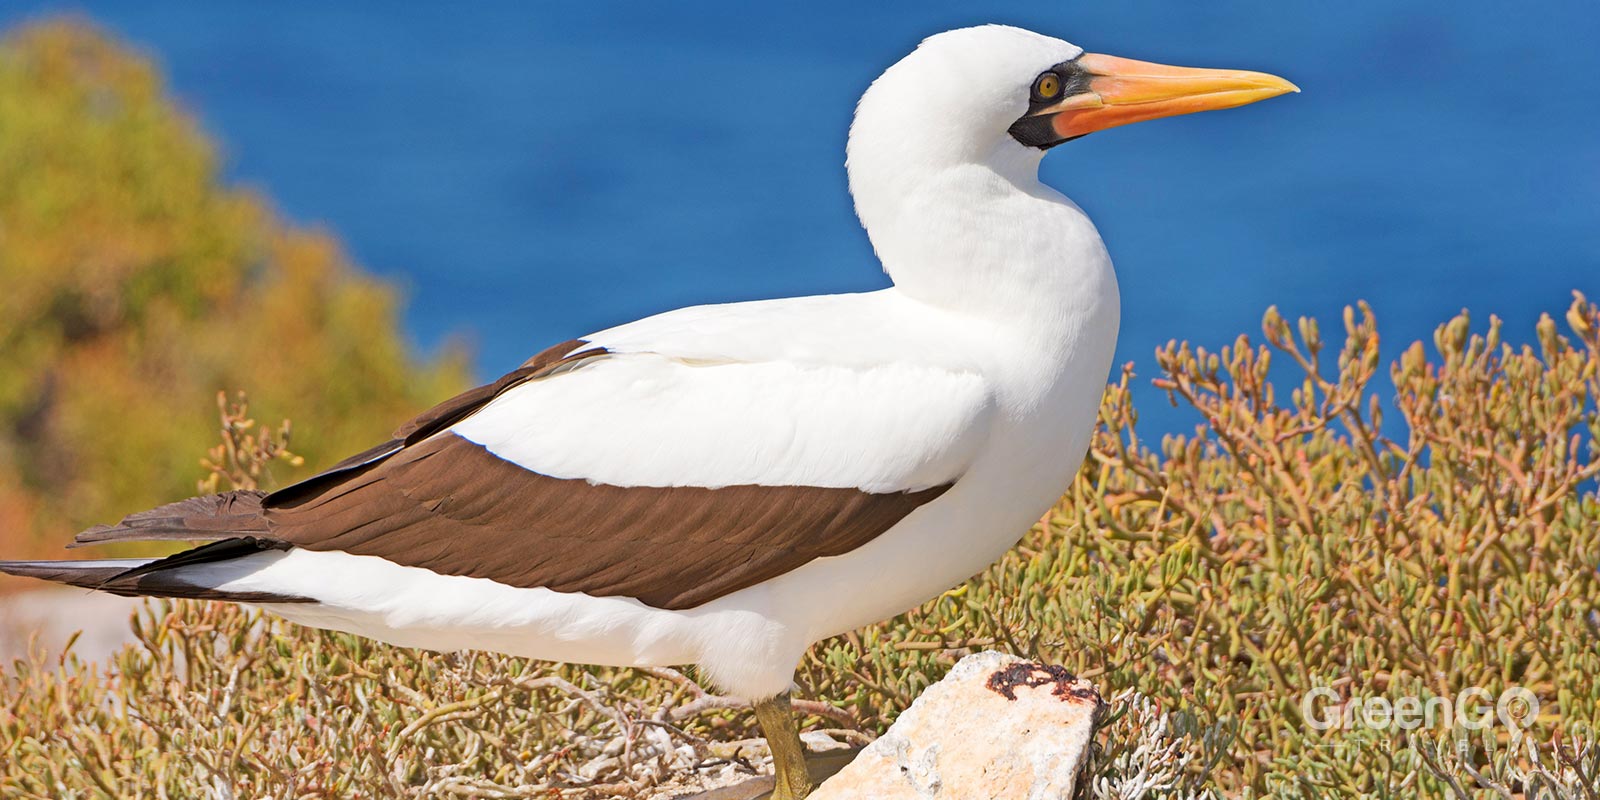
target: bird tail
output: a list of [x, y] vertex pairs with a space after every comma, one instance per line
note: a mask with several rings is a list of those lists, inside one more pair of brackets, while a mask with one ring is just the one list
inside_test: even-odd
[[162, 558], [64, 561], [0, 561], [0, 573], [29, 577], [125, 596], [145, 596], [220, 600], [250, 603], [289, 603], [316, 602], [310, 598], [259, 591], [233, 591], [218, 585], [215, 570], [193, 569], [201, 565], [214, 564], [268, 551], [289, 549], [289, 545], [266, 537], [267, 525], [261, 509], [262, 491], [237, 491], [185, 500], [128, 516], [116, 525], [90, 527], [76, 537], [73, 547], [103, 542], [149, 540], [200, 541], [209, 543]]
[[35, 578], [78, 587], [111, 591], [116, 576], [136, 567], [151, 563], [156, 559], [109, 559], [90, 561], [0, 561], [0, 572], [25, 577]]
[[216, 600], [245, 603], [301, 603], [316, 602], [311, 598], [257, 591], [234, 591], [184, 581], [182, 571], [142, 573], [136, 571], [154, 564], [156, 559], [111, 559], [86, 561], [0, 561], [0, 573], [41, 579], [57, 583], [129, 597], [159, 597]]

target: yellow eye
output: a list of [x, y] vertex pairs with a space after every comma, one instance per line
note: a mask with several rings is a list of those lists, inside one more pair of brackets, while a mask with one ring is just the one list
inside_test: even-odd
[[1034, 87], [1035, 94], [1041, 99], [1053, 99], [1059, 94], [1061, 87], [1059, 76], [1052, 72], [1045, 72], [1036, 79]]

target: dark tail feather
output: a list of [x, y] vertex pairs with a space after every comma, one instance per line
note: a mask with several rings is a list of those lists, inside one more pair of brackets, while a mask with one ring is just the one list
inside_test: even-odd
[[0, 561], [0, 572], [18, 576], [34, 578], [97, 590], [128, 570], [145, 565], [157, 559], [109, 559], [92, 561]]
[[0, 572], [132, 597], [143, 596], [215, 600], [249, 603], [293, 603], [316, 602], [311, 598], [254, 591], [228, 591], [181, 581], [184, 566], [227, 560], [279, 547], [276, 543], [260, 542], [253, 539], [233, 539], [210, 544], [160, 559], [117, 559], [86, 561], [0, 561]]
[[289, 545], [266, 538], [267, 524], [262, 512], [263, 491], [234, 491], [189, 499], [130, 515], [116, 525], [94, 527], [77, 535], [74, 546], [113, 541], [167, 540], [210, 542], [160, 559], [115, 559], [84, 561], [0, 561], [0, 572], [121, 595], [203, 599], [253, 603], [289, 603], [316, 602], [310, 598], [257, 591], [227, 591], [183, 579], [192, 573], [187, 567], [230, 560], [273, 549], [288, 549]]
[[262, 512], [262, 499], [266, 493], [258, 491], [233, 491], [225, 493], [192, 498], [128, 516], [116, 525], [99, 525], [78, 534], [72, 547], [111, 541], [167, 540], [188, 541], [211, 541], [265, 534], [268, 526]]

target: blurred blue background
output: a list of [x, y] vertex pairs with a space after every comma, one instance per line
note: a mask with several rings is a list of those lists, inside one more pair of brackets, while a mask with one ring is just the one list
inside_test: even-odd
[[[485, 379], [510, 368], [545, 345], [657, 311], [695, 303], [877, 288], [887, 285], [849, 206], [842, 163], [846, 127], [859, 92], [926, 34], [963, 25], [1002, 21], [1062, 37], [1096, 51], [1170, 63], [1265, 70], [1293, 79], [1305, 93], [1231, 111], [1159, 121], [1094, 135], [1052, 151], [1041, 177], [1077, 200], [1096, 219], [1117, 263], [1125, 304], [1119, 356], [1150, 378], [1154, 346], [1177, 337], [1216, 347], [1258, 327], [1265, 307], [1318, 316], [1334, 339], [1342, 306], [1366, 298], [1378, 313], [1388, 358], [1463, 307], [1504, 317], [1512, 341], [1529, 341], [1539, 312], [1563, 312], [1574, 288], [1600, 293], [1600, 3], [1564, 0], [1526, 5], [1444, 2], [1055, 3], [710, 5], [473, 3], [418, 7], [373, 3], [60, 3], [9, 0], [0, 10], [0, 25], [73, 9], [137, 43], [163, 64], [180, 99], [223, 144], [229, 177], [264, 189], [290, 218], [331, 227], [366, 266], [408, 287], [407, 331], [423, 349], [465, 333]], [[1189, 424], [1143, 388], [1145, 420], [1159, 430]]]

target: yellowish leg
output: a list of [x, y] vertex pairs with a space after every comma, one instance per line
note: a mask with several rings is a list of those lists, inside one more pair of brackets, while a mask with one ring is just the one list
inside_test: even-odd
[[799, 737], [797, 722], [791, 712], [788, 693], [754, 703], [754, 710], [773, 757], [776, 784], [770, 800], [799, 800], [810, 794], [813, 788], [806, 766], [804, 747]]

